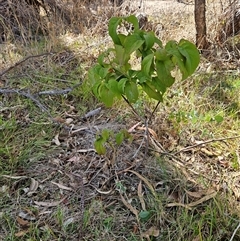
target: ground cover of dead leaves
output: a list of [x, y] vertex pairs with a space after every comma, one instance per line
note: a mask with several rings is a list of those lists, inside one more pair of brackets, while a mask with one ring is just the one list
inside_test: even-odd
[[[159, 236], [160, 228], [149, 223], [143, 231], [139, 217], [140, 212], [148, 210], [148, 200], [150, 196], [158, 202], [158, 196], [162, 196], [162, 205], [170, 210], [175, 207], [180, 206], [190, 210], [216, 196], [217, 192], [223, 189], [220, 175], [215, 165], [227, 167], [219, 157], [219, 155], [205, 146], [201, 140], [188, 143], [188, 147], [180, 147], [181, 141], [170, 124], [164, 121], [157, 131], [149, 125], [147, 138], [146, 133], [146, 128], [133, 117], [129, 123], [114, 121], [120, 113], [111, 114], [111, 119], [106, 118], [108, 110], [98, 110], [96, 115], [85, 118], [84, 116], [80, 118], [73, 104], [60, 120], [69, 128], [63, 128], [56, 133], [52, 140], [51, 146], [56, 146], [55, 150], [48, 157], [30, 165], [28, 169], [22, 169], [12, 175], [4, 175], [4, 180], [10, 185], [5, 187], [12, 200], [9, 208], [19, 227], [19, 231], [14, 234], [18, 237], [22, 237], [29, 232], [31, 225], [35, 224], [41, 233], [49, 227], [56, 236], [63, 239], [70, 236], [63, 232], [58, 222], [54, 216], [57, 209], [61, 209], [65, 215], [62, 225], [67, 227], [72, 224], [77, 225], [78, 232], [71, 236], [71, 240], [80, 240], [79, 236], [88, 239], [88, 233], [85, 233], [84, 222], [84, 212], [91, 208], [90, 221], [92, 226], [101, 219], [100, 210], [96, 203], [101, 203], [103, 209], [111, 216], [115, 212], [117, 225], [113, 231], [119, 238], [123, 228], [127, 226], [129, 231], [140, 235], [148, 240], [150, 236]], [[109, 148], [105, 156], [99, 156], [95, 151], [93, 144], [97, 133], [106, 128], [116, 132], [126, 126], [133, 138], [132, 142], [125, 142], [115, 150]], [[212, 189], [206, 189], [197, 184], [194, 178], [203, 175], [214, 184]], [[179, 185], [180, 177], [176, 173], [176, 168], [182, 171], [183, 183]], [[163, 159], [168, 164], [163, 168], [155, 159]], [[166, 223], [168, 218], [163, 215], [158, 222]], [[204, 174], [199, 171], [204, 170]]]

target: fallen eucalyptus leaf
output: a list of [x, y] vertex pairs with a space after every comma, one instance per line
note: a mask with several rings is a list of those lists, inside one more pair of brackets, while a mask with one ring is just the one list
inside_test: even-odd
[[40, 202], [34, 201], [35, 204], [39, 206], [49, 207], [53, 207], [57, 206], [61, 203], [67, 198], [65, 196], [64, 198], [58, 201], [48, 202]]
[[72, 191], [72, 188], [62, 185], [62, 184], [51, 181], [51, 184], [52, 182], [55, 186], [56, 184], [60, 189], [69, 190], [67, 191]]
[[28, 191], [27, 195], [30, 196], [34, 193], [35, 193], [39, 186], [39, 182], [32, 178], [31, 177], [31, 182], [30, 187]]

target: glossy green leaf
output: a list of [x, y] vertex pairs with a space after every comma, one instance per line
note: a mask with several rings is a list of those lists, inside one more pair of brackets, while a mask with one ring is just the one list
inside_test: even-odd
[[112, 17], [109, 22], [108, 30], [109, 34], [112, 39], [114, 43], [120, 45], [121, 43], [119, 37], [117, 33], [117, 28], [120, 23], [121, 23], [122, 19], [117, 17]]
[[187, 70], [185, 65], [186, 59], [179, 51], [175, 51], [174, 56], [172, 58], [173, 63], [177, 65], [179, 68], [181, 72], [182, 76], [182, 80], [183, 80], [190, 76], [191, 75], [187, 72], [189, 71]]
[[118, 36], [120, 40], [121, 44], [122, 46], [124, 42], [126, 37], [128, 37], [124, 34], [119, 33]]
[[123, 78], [119, 80], [121, 81], [118, 82], [118, 89], [122, 95], [123, 94], [124, 94], [126, 82], [129, 80], [127, 78]]
[[139, 30], [139, 23], [137, 17], [133, 15], [131, 15], [129, 16], [124, 18], [124, 20], [128, 22], [133, 24], [134, 30], [135, 31]]
[[145, 40], [145, 45], [144, 43], [145, 47], [144, 49], [145, 51], [151, 49], [153, 46], [155, 42], [155, 34], [152, 32], [146, 32], [143, 36]]
[[152, 80], [152, 86], [153, 84], [155, 88], [156, 88], [158, 92], [162, 93], [162, 95], [165, 93], [167, 88], [165, 84], [164, 86], [164, 84], [161, 80], [160, 81], [158, 77], [153, 77]]
[[125, 94], [127, 98], [130, 103], [135, 103], [138, 99], [139, 94], [137, 84], [131, 81], [132, 82], [128, 81], [125, 86], [124, 93]]
[[156, 37], [155, 38], [155, 44], [156, 44], [161, 48], [163, 48], [163, 45], [161, 40]]
[[115, 62], [121, 66], [125, 64], [130, 58], [130, 56], [127, 56], [126, 53], [125, 48], [124, 50], [123, 46], [119, 45], [115, 45], [116, 57], [116, 58]]
[[129, 56], [141, 46], [144, 42], [138, 34], [134, 34], [130, 35], [126, 37], [124, 42], [123, 45], [125, 49], [125, 52], [126, 56]]
[[157, 49], [155, 53], [156, 60], [161, 61], [165, 61], [170, 58], [170, 56], [167, 50], [165, 49], [160, 48], [162, 49]]
[[154, 54], [151, 54], [147, 56], [142, 60], [141, 67], [142, 72], [147, 76], [148, 76], [153, 73], [151, 72], [153, 71], [149, 71], [151, 70], [152, 63], [153, 65]]
[[166, 87], [170, 87], [174, 82], [176, 80], [172, 77], [171, 72], [173, 70], [174, 66], [170, 59], [165, 61], [156, 61], [156, 68], [159, 81], [161, 81]]
[[146, 92], [149, 97], [162, 102], [163, 101], [162, 94], [154, 88], [154, 86], [147, 82], [143, 83], [141, 85], [144, 92]]
[[182, 39], [179, 43], [178, 48], [180, 52], [186, 59], [185, 66], [187, 70], [189, 75], [193, 74], [197, 67], [198, 67], [200, 60], [200, 55], [198, 50], [196, 46], [192, 43], [186, 40]]
[[165, 47], [166, 50], [171, 50], [175, 48], [176, 50], [177, 46], [177, 42], [175, 40], [172, 40], [168, 41]]

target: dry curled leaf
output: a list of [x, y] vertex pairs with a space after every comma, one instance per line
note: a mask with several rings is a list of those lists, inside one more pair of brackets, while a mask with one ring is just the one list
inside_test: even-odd
[[126, 201], [124, 197], [120, 194], [121, 198], [122, 201], [125, 206], [136, 216], [136, 217], [138, 221], [138, 210], [132, 206], [129, 202]]
[[57, 183], [53, 181], [50, 182], [53, 183], [55, 185], [57, 185], [60, 189], [69, 190], [67, 191], [72, 191], [72, 188], [66, 186], [59, 183]]
[[15, 232], [15, 237], [21, 237], [28, 233], [30, 231], [28, 230], [23, 230], [21, 231], [20, 231], [16, 233]]
[[61, 203], [67, 198], [65, 196], [64, 198], [58, 201], [48, 202], [40, 202], [34, 201], [35, 204], [39, 206], [49, 207], [53, 207], [57, 206]]
[[188, 209], [191, 210], [191, 208], [196, 206], [215, 197], [217, 194], [217, 192], [214, 192], [210, 193], [206, 195], [200, 199], [194, 202], [188, 203], [190, 204], [176, 203], [170, 203], [165, 206], [168, 207], [180, 206]]
[[141, 175], [135, 171], [131, 170], [127, 170], [127, 171], [132, 173], [139, 177], [148, 187], [154, 196], [155, 197], [157, 197], [157, 195], [151, 183], [145, 178]]
[[148, 240], [152, 240], [150, 239], [151, 235], [153, 237], [158, 237], [160, 232], [158, 228], [154, 226], [153, 226], [148, 229], [148, 230], [143, 233], [142, 232], [142, 237], [147, 239]]
[[135, 128], [139, 126], [142, 122], [139, 122], [133, 126], [127, 130], [129, 131], [127, 132], [132, 133], [135, 129]]
[[189, 196], [195, 198], [201, 198], [204, 194], [204, 193], [200, 191], [201, 192], [193, 192], [185, 190], [185, 191], [188, 195]]
[[20, 179], [24, 179], [28, 177], [26, 176], [15, 176], [5, 175], [1, 175], [1, 177], [3, 177], [8, 178], [16, 180]]
[[139, 200], [141, 204], [142, 210], [144, 210], [145, 212], [146, 208], [145, 201], [144, 200], [142, 190], [142, 182], [141, 179], [138, 185], [138, 194]]
[[56, 144], [58, 146], [62, 145], [61, 144], [59, 140], [59, 133], [53, 138], [52, 142]]
[[30, 226], [30, 224], [28, 220], [25, 220], [19, 217], [16, 218], [16, 219], [19, 225], [25, 228]]
[[30, 196], [34, 193], [35, 193], [39, 185], [39, 182], [37, 181], [33, 178], [31, 178], [31, 182], [27, 195]]

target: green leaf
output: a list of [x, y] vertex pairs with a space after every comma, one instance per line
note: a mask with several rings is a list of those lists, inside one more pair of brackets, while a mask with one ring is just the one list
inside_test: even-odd
[[111, 107], [113, 105], [113, 101], [115, 96], [113, 92], [107, 88], [106, 84], [102, 84], [98, 89], [99, 96], [101, 100], [107, 107]]
[[150, 219], [151, 215], [152, 215], [150, 211], [142, 211], [139, 213], [139, 217], [141, 221], [148, 221]]
[[126, 35], [122, 34], [118, 34], [119, 39], [120, 39], [121, 44], [122, 46], [124, 42], [126, 37], [128, 37]]
[[102, 139], [106, 142], [109, 138], [111, 134], [111, 131], [107, 129], [103, 129], [101, 135]]
[[123, 46], [119, 45], [115, 45], [116, 57], [115, 62], [121, 66], [126, 64], [130, 58], [130, 55], [127, 55], [125, 50]]
[[155, 42], [155, 35], [152, 31], [150, 32], [146, 32], [143, 36], [145, 40], [145, 47], [144, 49], [145, 51], [152, 48]]
[[96, 83], [95, 82], [105, 78], [109, 72], [109, 67], [106, 68], [101, 66], [102, 65], [97, 64], [90, 69], [88, 73], [89, 79], [90, 79], [92, 83]]
[[123, 45], [125, 49], [125, 54], [130, 57], [131, 54], [139, 48], [141, 47], [141, 46], [144, 42], [139, 35], [135, 33], [135, 34], [130, 35], [125, 38]]
[[152, 86], [153, 84], [155, 88], [161, 93], [162, 93], [162, 95], [165, 93], [167, 88], [161, 80], [160, 81], [158, 77], [153, 77], [152, 80]]
[[116, 97], [120, 98], [122, 93], [122, 91], [121, 93], [118, 87], [119, 82], [117, 81], [116, 80], [116, 79], [111, 78], [110, 80], [109, 78], [109, 82], [108, 80], [107, 86], [109, 89], [110, 90], [114, 93]]
[[117, 145], [121, 145], [124, 139], [124, 137], [125, 137], [123, 132], [121, 130], [120, 132], [116, 134], [115, 138]]
[[214, 118], [214, 119], [217, 123], [221, 123], [224, 119], [223, 116], [219, 115], [216, 115]]
[[93, 92], [93, 93], [96, 97], [100, 98], [99, 93], [99, 88], [102, 84], [102, 82], [96, 82], [93, 86], [92, 88]]
[[154, 88], [155, 87], [148, 82], [146, 82], [141, 84], [142, 88], [147, 94], [149, 97], [162, 102], [163, 101], [162, 94]]
[[127, 98], [130, 103], [135, 103], [138, 99], [139, 94], [137, 84], [131, 81], [131, 83], [129, 80], [127, 83], [126, 81], [124, 92]]
[[127, 78], [123, 78], [119, 80], [121, 81], [118, 82], [118, 89], [122, 95], [123, 93], [124, 95], [125, 87], [126, 83], [128, 79]]
[[106, 153], [106, 149], [104, 145], [105, 144], [105, 140], [101, 137], [99, 137], [94, 143], [94, 147], [98, 154], [100, 155], [104, 155]]
[[99, 55], [98, 60], [99, 65], [103, 67], [108, 67], [109, 65], [110, 64], [105, 61], [107, 57], [108, 57], [111, 52], [116, 51], [112, 48], [109, 48], [108, 50]]
[[88, 78], [92, 86], [97, 82], [101, 79], [100, 78], [98, 74], [98, 71], [96, 71], [96, 66], [93, 66], [93, 67], [89, 69], [88, 74]]
[[152, 75], [151, 74], [152, 71], [150, 71], [151, 69], [152, 63], [153, 65], [154, 54], [150, 54], [148, 55], [142, 60], [141, 65], [141, 69], [146, 76]]
[[134, 30], [135, 31], [139, 30], [139, 23], [137, 17], [133, 15], [131, 15], [129, 16], [124, 18], [124, 20], [128, 22], [133, 24]]
[[182, 80], [184, 80], [191, 75], [189, 74], [187, 68], [186, 70], [185, 62], [186, 58], [178, 51], [176, 51], [175, 50], [174, 55], [172, 58], [172, 62], [178, 66], [182, 74]]
[[166, 50], [171, 50], [175, 48], [176, 50], [177, 46], [177, 42], [175, 40], [171, 40], [168, 42], [167, 43], [165, 47]]
[[189, 75], [193, 74], [197, 67], [198, 67], [200, 60], [200, 55], [198, 50], [196, 46], [192, 43], [186, 40], [182, 39], [179, 43], [178, 48], [180, 52], [186, 59], [185, 66], [187, 70]]
[[161, 48], [163, 48], [163, 45], [161, 40], [156, 37], [155, 38], [155, 43]]
[[115, 44], [121, 45], [121, 43], [119, 37], [117, 33], [117, 28], [120, 23], [121, 23], [122, 19], [123, 18], [113, 17], [112, 17], [109, 22], [108, 31], [110, 36]]
[[167, 60], [165, 61], [156, 61], [156, 66], [157, 74], [160, 82], [161, 81], [166, 87], [170, 87], [174, 82], [176, 80], [172, 77], [171, 72], [173, 70], [174, 66], [171, 60]]
[[165, 49], [160, 48], [162, 49], [157, 49], [155, 53], [156, 60], [163, 61], [165, 61], [170, 58], [170, 56], [167, 50]]

